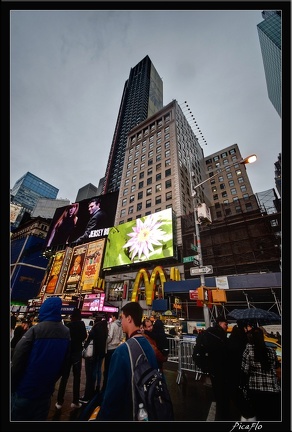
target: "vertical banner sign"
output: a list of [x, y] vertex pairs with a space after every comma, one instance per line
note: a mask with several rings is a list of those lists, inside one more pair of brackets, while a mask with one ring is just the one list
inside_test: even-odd
[[72, 257], [70, 262], [68, 276], [65, 287], [64, 292], [67, 293], [77, 293], [79, 290], [84, 262], [85, 256], [87, 249], [87, 244], [83, 246], [78, 246], [74, 247]]
[[63, 293], [66, 278], [68, 273], [73, 251], [73, 249], [69, 247], [67, 247], [65, 252], [65, 256], [63, 262], [57, 283], [55, 291], [56, 294], [60, 294]]
[[81, 291], [83, 292], [87, 291], [92, 292], [92, 288], [94, 288], [98, 286], [99, 275], [100, 271], [100, 265], [104, 251], [105, 239], [100, 239], [100, 240], [89, 243], [85, 258], [84, 264], [81, 281]]
[[48, 294], [54, 294], [57, 283], [65, 255], [65, 251], [61, 251], [56, 253], [51, 269], [50, 273], [48, 277], [48, 282], [47, 284], [45, 293]]

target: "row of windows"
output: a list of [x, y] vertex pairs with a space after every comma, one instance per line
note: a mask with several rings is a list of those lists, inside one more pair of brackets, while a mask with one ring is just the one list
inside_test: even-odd
[[[245, 206], [247, 211], [251, 211], [253, 208], [252, 204], [249, 202], [250, 203], [246, 203]], [[232, 213], [231, 209], [229, 208], [228, 208], [224, 211], [224, 215], [227, 216], [231, 215]], [[235, 212], [238, 213], [242, 213], [242, 209], [241, 206], [235, 206]], [[216, 214], [217, 218], [221, 218], [223, 216], [221, 211], [217, 211]]]
[[[162, 119], [158, 119], [156, 123], [152, 123], [150, 126], [150, 130], [149, 132], [149, 127], [146, 127], [143, 131], [143, 136], [145, 137], [149, 135], [149, 133], [154, 132], [154, 131], [162, 126]], [[134, 136], [131, 139], [131, 144], [135, 144], [137, 138], [138, 141], [142, 139], [142, 132], [139, 132], [137, 136], [138, 137]], [[164, 118], [165, 123], [168, 123], [170, 120], [170, 114], [167, 114]], [[164, 133], [168, 133], [169, 131], [169, 126], [168, 126], [164, 128]], [[159, 137], [161, 136], [161, 131], [157, 132], [156, 136]]]
[[[158, 146], [156, 150], [156, 161], [162, 160], [161, 159], [161, 146]], [[132, 164], [133, 156], [131, 155], [129, 155], [128, 160], [127, 169], [130, 169], [132, 165], [130, 164]], [[154, 160], [150, 158], [153, 158], [154, 154], [153, 150], [150, 150], [148, 153], [148, 166], [149, 164], [149, 160], [153, 160], [152, 161]], [[170, 156], [170, 152], [169, 145], [166, 147], [165, 154], [164, 152], [165, 158], [166, 158]], [[133, 166], [138, 166], [139, 162], [139, 158], [135, 158], [133, 162]], [[140, 160], [141, 158], [141, 162], [145, 162], [146, 158], [146, 154], [142, 154]], [[166, 143], [169, 144], [169, 143], [170, 142]]]
[[[127, 178], [124, 183], [125, 188], [122, 195], [126, 195], [128, 192], [128, 187], [130, 184], [130, 180], [131, 179]], [[131, 186], [131, 192], [135, 191], [136, 187], [137, 175], [133, 175], [131, 181], [132, 183], [136, 183]], [[171, 176], [171, 168], [169, 168], [165, 170], [165, 178]], [[155, 179], [156, 182], [161, 180], [161, 173], [157, 173], [159, 174], [156, 174]], [[146, 181], [146, 185], [148, 185], [152, 184], [152, 177], [148, 177]], [[143, 180], [138, 183], [138, 188], [140, 189], [144, 187], [144, 180]], [[140, 180], [145, 177], [144, 176], [144, 171], [141, 171], [139, 175], [139, 180]], [[148, 168], [147, 173], [147, 175], [151, 175], [153, 172], [151, 167], [150, 171]], [[165, 163], [165, 167], [166, 166], [170, 165], [170, 159], [169, 162]]]
[[[134, 204], [127, 209], [122, 209], [120, 213], [120, 217], [125, 217], [126, 213], [130, 214], [134, 213]], [[162, 202], [162, 198], [160, 194], [159, 196], [155, 197], [155, 201], [154, 205], [158, 205]], [[172, 199], [172, 192], [170, 191], [165, 194], [165, 201], [168, 201]], [[152, 206], [152, 201], [153, 200], [149, 199], [145, 201], [145, 207], [147, 208], [151, 208]], [[141, 211], [143, 208], [143, 203], [139, 202], [141, 203], [137, 203], [136, 207], [136, 211]], [[141, 215], [137, 215], [136, 218], [142, 217], [141, 216]], [[161, 208], [154, 211], [158, 212], [156, 211], [161, 211]], [[144, 215], [151, 214], [151, 211], [147, 213]], [[170, 206], [166, 206], [167, 209]]]
[[[155, 185], [155, 192], [161, 192], [162, 188], [162, 184], [160, 183]], [[171, 179], [165, 181], [165, 189], [169, 188], [172, 186]], [[146, 189], [146, 196], [152, 195], [152, 187]], [[143, 199], [143, 191], [139, 191], [137, 196], [138, 200]], [[129, 201], [130, 203], [134, 201], [135, 199], [135, 195], [131, 195], [129, 198]], [[127, 198], [124, 198], [122, 201], [122, 206], [128, 205], [127, 204]], [[128, 192], [123, 192], [123, 195], [127, 195]]]
[[[217, 161], [221, 159], [219, 158], [223, 159], [227, 157], [229, 153], [229, 155], [236, 155], [236, 150], [235, 148], [228, 150], [228, 153], [226, 152], [221, 153], [221, 155], [217, 155], [210, 159], [206, 160], [206, 165], [212, 163], [212, 161], [216, 162]], [[234, 156], [230, 159], [235, 160], [238, 157]]]
[[[236, 188], [232, 188], [231, 187], [230, 192], [232, 195], [237, 195], [237, 191]], [[245, 185], [244, 185], [240, 186], [241, 193], [242, 192], [246, 192], [246, 190], [247, 190]], [[221, 194], [222, 198], [227, 197], [228, 195], [226, 191], [223, 191]], [[213, 200], [218, 200], [218, 194], [214, 194], [213, 196]]]
[[[230, 180], [228, 183], [229, 187], [233, 187], [235, 185], [234, 180]], [[243, 177], [240, 177], [237, 179], [239, 184], [242, 183], [244, 183], [244, 181]], [[219, 185], [220, 189], [225, 189], [225, 183], [222, 183]], [[212, 192], [216, 192], [217, 190], [217, 186], [212, 186]], [[221, 177], [219, 181], [223, 181], [223, 177]]]
[[[122, 209], [120, 213], [120, 217], [122, 217], [126, 216], [126, 209]], [[130, 214], [134, 212], [134, 208], [133, 206], [133, 210], [130, 206], [127, 213]], [[138, 211], [142, 210], [142, 204], [140, 203], [141, 205], [137, 204], [137, 211]], [[145, 212], [145, 216], [147, 216], [154, 212], [150, 210]], [[157, 208], [153, 211], [156, 213], [162, 210], [162, 208], [160, 207], [158, 208]], [[136, 219], [138, 219], [142, 217], [142, 215], [141, 214], [137, 214], [135, 218]], [[147, 201], [146, 204], [146, 208], [152, 207], [151, 206], [151, 202], [147, 204]], [[165, 206], [166, 209], [171, 208], [172, 208], [172, 204]], [[127, 219], [127, 223], [128, 222], [134, 219], [131, 216]], [[119, 223], [120, 224], [124, 223], [124, 220], [120, 220]], [[171, 199], [172, 199], [172, 197], [168, 198], [165, 196], [167, 201]], [[155, 205], [161, 203], [155, 201]], [[168, 193], [171, 194], [171, 192]]]

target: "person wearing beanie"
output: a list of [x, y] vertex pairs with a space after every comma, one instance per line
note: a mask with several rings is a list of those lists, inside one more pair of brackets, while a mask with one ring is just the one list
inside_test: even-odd
[[55, 406], [57, 410], [61, 409], [64, 401], [64, 397], [68, 380], [70, 375], [71, 369], [73, 373], [73, 400], [71, 404], [71, 408], [79, 408], [83, 405], [79, 402], [80, 392], [81, 371], [82, 363], [82, 357], [83, 343], [87, 337], [87, 333], [84, 321], [82, 321], [81, 316], [81, 309], [75, 308], [72, 313], [71, 317], [71, 321], [67, 325], [70, 331], [71, 343], [70, 357], [69, 358], [60, 382], [58, 391], [57, 400]]
[[51, 399], [55, 389], [55, 385], [61, 376], [70, 352], [70, 333], [69, 328], [62, 323], [61, 311], [62, 301], [59, 297], [50, 297], [45, 300], [40, 309], [39, 314], [39, 322], [28, 330], [16, 345], [11, 363], [11, 421], [46, 421], [50, 409]]

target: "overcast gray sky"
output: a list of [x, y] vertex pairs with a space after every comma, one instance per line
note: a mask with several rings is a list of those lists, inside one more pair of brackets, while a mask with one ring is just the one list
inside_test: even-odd
[[187, 101], [207, 143], [200, 140], [205, 157], [237, 142], [243, 157], [256, 153], [258, 161], [246, 167], [254, 193], [275, 188], [274, 165], [281, 150], [281, 119], [268, 98], [265, 76], [257, 29], [257, 24], [262, 21], [261, 10], [222, 10], [134, 11], [125, 10], [109, 11], [60, 11], [16, 10], [11, 12], [11, 114], [10, 187], [28, 171], [53, 185], [59, 189], [58, 197], [75, 201], [78, 189], [89, 183], [98, 186], [99, 179], [104, 176], [125, 81], [129, 78], [130, 69], [148, 54], [162, 79], [164, 88], [164, 106], [175, 99], [183, 106], [183, 102]]

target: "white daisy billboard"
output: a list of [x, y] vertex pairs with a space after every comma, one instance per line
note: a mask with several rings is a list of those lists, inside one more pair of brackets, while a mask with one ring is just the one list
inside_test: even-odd
[[160, 212], [154, 213], [144, 217], [110, 228], [107, 240], [107, 244], [103, 264], [104, 269], [130, 264], [172, 257], [174, 256], [173, 231], [173, 218], [172, 209], [167, 209]]

